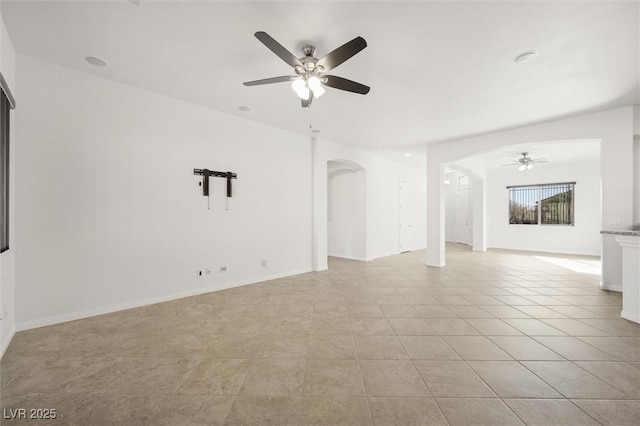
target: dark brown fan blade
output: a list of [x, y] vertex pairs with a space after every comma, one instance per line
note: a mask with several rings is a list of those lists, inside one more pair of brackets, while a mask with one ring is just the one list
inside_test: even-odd
[[256, 38], [257, 38], [268, 48], [284, 61], [293, 67], [298, 65], [302, 66], [302, 64], [298, 58], [297, 58], [290, 52], [265, 32], [259, 31], [254, 34]]
[[242, 83], [246, 86], [251, 86], [267, 84], [286, 82], [289, 82], [299, 77], [296, 76], [278, 76], [280, 77], [276, 77], [258, 80], [246, 82]]
[[339, 47], [318, 60], [317, 65], [324, 67], [324, 71], [328, 71], [335, 68], [361, 51], [368, 45], [363, 37], [357, 37], [352, 40]]
[[341, 77], [329, 75], [322, 76], [323, 83], [327, 86], [334, 88], [360, 94], [366, 94], [370, 91], [370, 87]]
[[303, 108], [307, 108], [310, 107], [313, 100], [313, 92], [309, 91], [309, 98], [307, 99], [301, 99], [301, 103]]

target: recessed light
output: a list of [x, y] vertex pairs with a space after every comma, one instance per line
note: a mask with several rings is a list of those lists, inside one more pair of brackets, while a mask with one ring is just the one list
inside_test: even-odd
[[239, 106], [238, 109], [243, 112], [247, 112], [250, 111], [250, 108], [246, 106]]
[[100, 58], [92, 56], [86, 56], [85, 59], [87, 62], [95, 66], [102, 67], [107, 67], [108, 63], [104, 60]]
[[317, 134], [321, 132], [320, 131], [319, 129], [313, 129], [312, 132], [313, 133]]
[[533, 60], [539, 56], [539, 52], [535, 50], [529, 50], [531, 51], [526, 51], [521, 53], [514, 58], [514, 62], [519, 63], [524, 63], [529, 62]]
[[404, 156], [406, 157], [410, 157], [413, 155], [410, 153], [405, 153]]

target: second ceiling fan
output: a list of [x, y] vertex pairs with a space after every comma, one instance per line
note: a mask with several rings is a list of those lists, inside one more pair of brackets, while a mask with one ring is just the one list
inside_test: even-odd
[[286, 82], [292, 82], [292, 88], [301, 99], [302, 107], [310, 107], [313, 99], [321, 96], [325, 91], [324, 86], [359, 94], [368, 94], [370, 87], [341, 77], [325, 74], [325, 72], [332, 70], [364, 49], [368, 45], [363, 37], [357, 37], [341, 46], [319, 59], [315, 57], [316, 47], [311, 45], [306, 45], [302, 48], [304, 56], [300, 58], [296, 57], [279, 43], [265, 32], [261, 31], [255, 33], [255, 37], [285, 62], [294, 68], [295, 75], [280, 76], [242, 83], [246, 86], [250, 86]]

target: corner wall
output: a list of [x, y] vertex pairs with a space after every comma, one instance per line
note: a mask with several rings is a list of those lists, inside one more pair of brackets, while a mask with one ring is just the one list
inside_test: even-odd
[[[130, 307], [311, 270], [312, 252], [311, 144], [308, 138], [25, 56], [17, 56], [20, 113], [17, 117], [16, 186], [16, 307], [19, 330]], [[226, 211], [225, 179], [211, 178], [210, 211], [193, 168], [236, 172], [239, 178], [233, 181], [235, 193]], [[196, 270], [211, 269], [212, 273], [198, 279]], [[219, 273], [220, 266], [227, 266], [227, 273]]]
[[[15, 303], [14, 299], [15, 285], [15, 208], [15, 140], [16, 127], [15, 110], [10, 112], [10, 198], [9, 249], [0, 255], [0, 319], [0, 358], [1, 358], [9, 344], [15, 332]], [[16, 100], [17, 108], [21, 101], [18, 97], [16, 90], [15, 77], [15, 52], [2, 18], [0, 10], [0, 69]]]

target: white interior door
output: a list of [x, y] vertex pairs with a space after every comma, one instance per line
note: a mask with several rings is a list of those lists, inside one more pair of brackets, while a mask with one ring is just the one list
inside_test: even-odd
[[399, 246], [400, 252], [405, 252], [411, 249], [412, 230], [411, 215], [411, 196], [409, 183], [401, 180], [399, 190]]
[[467, 187], [463, 189], [459, 189], [456, 193], [456, 241], [459, 243], [470, 245], [472, 244], [472, 231], [470, 223], [469, 210], [470, 212], [469, 203], [469, 191]]

